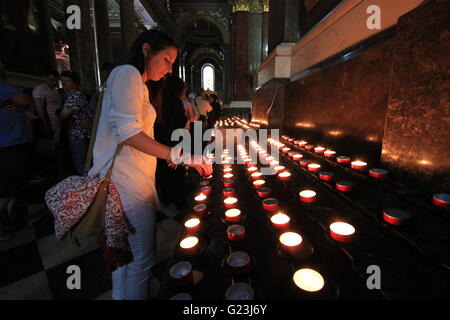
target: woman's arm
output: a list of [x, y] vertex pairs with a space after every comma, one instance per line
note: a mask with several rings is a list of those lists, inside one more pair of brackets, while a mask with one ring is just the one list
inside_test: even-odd
[[128, 145], [142, 152], [155, 157], [163, 159], [167, 159], [169, 155], [170, 151], [170, 147], [164, 145], [158, 142], [150, 137], [142, 131], [141, 132], [129, 138], [122, 143]]

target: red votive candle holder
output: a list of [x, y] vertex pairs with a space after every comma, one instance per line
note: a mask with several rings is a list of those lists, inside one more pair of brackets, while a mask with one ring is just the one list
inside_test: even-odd
[[179, 245], [182, 250], [185, 254], [192, 255], [196, 254], [198, 252], [199, 248], [199, 240], [197, 237], [193, 236], [189, 236], [180, 241], [180, 243]]
[[223, 175], [224, 180], [229, 180], [233, 178], [233, 174], [229, 173]]
[[322, 147], [318, 146], [320, 147], [315, 147], [314, 149], [315, 153], [319, 154], [323, 154], [325, 150], [325, 149], [326, 148]]
[[224, 174], [231, 173], [232, 173], [233, 169], [230, 167], [227, 167], [223, 168], [223, 170]]
[[253, 181], [253, 186], [255, 189], [259, 189], [263, 187], [265, 184], [265, 180], [261, 180], [263, 179], [259, 180]]
[[279, 161], [273, 160], [271, 162], [270, 160], [269, 166], [273, 168], [279, 165]]
[[367, 163], [362, 161], [352, 161], [351, 164], [351, 168], [352, 168], [359, 171], [365, 171], [367, 167]]
[[273, 168], [275, 172], [275, 173], [279, 173], [285, 171], [285, 167], [283, 166], [277, 166]]
[[265, 198], [269, 196], [271, 192], [271, 189], [267, 187], [264, 187], [257, 190], [258, 197], [259, 196], [261, 198]]
[[203, 181], [201, 181], [200, 184], [201, 187], [207, 186], [211, 183], [209, 181], [205, 180]]
[[316, 201], [316, 199], [317, 195], [315, 191], [309, 190], [304, 190], [300, 192], [299, 193], [300, 200], [304, 203], [312, 203]]
[[283, 171], [278, 174], [278, 178], [282, 181], [289, 181], [291, 177], [291, 173], [287, 171]]
[[235, 195], [235, 189], [233, 188], [227, 188], [223, 189], [223, 195], [226, 197], [234, 197]]
[[211, 191], [212, 191], [212, 187], [210, 186], [205, 186], [200, 189], [201, 193], [202, 193], [207, 196], [210, 195]]
[[321, 166], [320, 165], [315, 163], [310, 163], [312, 164], [308, 164], [308, 171], [313, 172], [315, 173], [320, 171]]
[[246, 236], [246, 231], [244, 226], [237, 224], [236, 224], [229, 226], [227, 229], [227, 236], [229, 240], [234, 241], [239, 241], [243, 240]]
[[324, 181], [333, 181], [334, 179], [334, 173], [332, 172], [328, 172], [324, 171], [326, 172], [320, 172], [319, 174], [319, 178]]
[[307, 159], [301, 159], [299, 162], [300, 166], [307, 167], [311, 162], [311, 160]]
[[258, 171], [258, 168], [255, 166], [251, 166], [253, 167], [249, 167], [247, 170], [248, 173], [251, 174], [256, 173], [254, 172]]
[[304, 146], [308, 145], [308, 142], [303, 140], [301, 141], [300, 141], [298, 145], [301, 147], [306, 147]]
[[205, 204], [198, 204], [193, 207], [195, 213], [199, 214], [200, 215], [204, 214], [207, 210], [207, 205]]
[[228, 197], [224, 199], [224, 203], [225, 207], [229, 208], [232, 209], [230, 208], [235, 208], [237, 206], [238, 200], [237, 198], [233, 197]]
[[293, 159], [294, 161], [298, 161], [303, 158], [303, 155], [299, 154], [295, 154], [294, 156], [293, 154]]
[[294, 145], [299, 145], [301, 141], [302, 140], [295, 140], [294, 143]]
[[308, 145], [305, 145], [305, 149], [308, 150], [313, 150], [314, 149], [314, 145], [310, 144], [306, 144]]
[[351, 162], [351, 158], [347, 156], [338, 156], [336, 159], [337, 162], [341, 164], [349, 164]]
[[197, 232], [200, 228], [200, 219], [196, 218], [192, 218], [188, 220], [183, 224], [188, 232]]
[[325, 150], [324, 152], [324, 156], [328, 158], [332, 158], [335, 157], [336, 153], [335, 151], [331, 150]]
[[225, 212], [225, 220], [229, 222], [236, 222], [240, 221], [241, 217], [241, 212], [239, 209], [235, 208], [231, 209], [230, 209]]
[[450, 194], [447, 194], [442, 193], [438, 194], [434, 194], [432, 200], [433, 204], [440, 207], [450, 210]]
[[206, 203], [208, 199], [207, 195], [206, 195], [202, 193], [201, 193], [194, 198], [197, 204], [202, 204]]
[[288, 154], [289, 158], [293, 158], [293, 156], [297, 153], [294, 151], [289, 151]]
[[350, 243], [353, 241], [355, 233], [355, 228], [350, 224], [343, 222], [337, 222], [330, 224], [329, 228], [330, 230], [330, 237], [339, 242], [346, 243]]
[[392, 208], [388, 208], [383, 210], [383, 220], [388, 223], [393, 225], [400, 226], [406, 223], [411, 217], [409, 213], [404, 210]]
[[374, 178], [383, 180], [387, 179], [388, 175], [388, 170], [377, 168], [373, 168], [369, 170], [369, 175]]
[[337, 190], [345, 192], [349, 192], [353, 191], [354, 187], [354, 183], [349, 181], [338, 181], [337, 183], [336, 181], [336, 186]]
[[299, 233], [292, 232], [286, 232], [282, 234], [279, 236], [280, 248], [284, 251], [291, 252], [295, 252], [299, 250], [301, 248], [303, 240]]
[[270, 218], [272, 226], [278, 229], [284, 229], [288, 227], [290, 223], [290, 217], [287, 215], [281, 212], [279, 212], [275, 214]]
[[255, 172], [251, 174], [251, 179], [255, 181], [256, 180], [260, 180], [262, 176], [262, 173], [260, 172]]
[[234, 184], [234, 180], [224, 180], [223, 183], [224, 187], [227, 188], [232, 187]]
[[294, 138], [288, 138], [288, 140], [291, 144], [294, 140]]
[[278, 210], [278, 200], [274, 198], [268, 198], [264, 200], [263, 199], [262, 203], [264, 210], [271, 212]]

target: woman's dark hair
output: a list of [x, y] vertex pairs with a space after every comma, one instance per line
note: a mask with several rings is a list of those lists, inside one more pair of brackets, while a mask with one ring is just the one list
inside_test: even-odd
[[213, 100], [213, 102], [216, 102], [218, 98], [217, 95], [213, 94], [210, 95], [210, 96]]
[[80, 77], [76, 72], [70, 71], [63, 71], [60, 76], [62, 77], [60, 78], [65, 77], [70, 78], [73, 82], [79, 85], [80, 85]]
[[145, 70], [145, 57], [142, 51], [143, 44], [148, 43], [150, 46], [150, 50], [149, 54], [153, 54], [158, 52], [166, 48], [171, 47], [176, 47], [173, 41], [169, 36], [164, 33], [160, 31], [155, 29], [145, 31], [140, 34], [131, 46], [127, 56], [124, 61], [124, 64], [129, 64], [135, 66], [139, 70], [140, 74], [143, 74]]
[[185, 83], [181, 78], [176, 75], [173, 74], [168, 76], [164, 79], [163, 89], [162, 90], [162, 95], [163, 99], [166, 97], [180, 97], [182, 93], [185, 89], [186, 87]]

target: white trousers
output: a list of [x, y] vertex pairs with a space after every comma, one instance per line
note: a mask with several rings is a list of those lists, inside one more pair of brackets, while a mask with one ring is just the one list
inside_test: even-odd
[[148, 204], [144, 204], [130, 200], [123, 192], [120, 196], [125, 214], [128, 219], [132, 229], [132, 233], [128, 237], [128, 239], [133, 256], [133, 261], [127, 265], [117, 268], [112, 274], [112, 298], [115, 300], [145, 300], [149, 298], [150, 277], [151, 273], [150, 269], [153, 265], [155, 261], [156, 249], [156, 213]]

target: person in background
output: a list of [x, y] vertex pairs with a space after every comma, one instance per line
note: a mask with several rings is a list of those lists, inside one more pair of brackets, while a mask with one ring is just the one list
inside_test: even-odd
[[79, 90], [80, 80], [79, 76], [75, 72], [69, 71], [65, 71], [61, 73], [61, 79], [63, 87], [67, 95], [63, 109], [59, 115], [60, 120], [67, 125], [67, 136], [70, 148], [72, 160], [76, 170], [79, 175], [83, 175], [84, 166], [92, 127], [92, 122], [89, 116], [87, 106], [87, 100], [83, 93]]
[[106, 85], [106, 81], [111, 71], [113, 70], [114, 66], [113, 64], [109, 62], [104, 62], [106, 63], [103, 63], [100, 69], [101, 83], [102, 83], [99, 90], [93, 90], [91, 98], [89, 101], [88, 106], [88, 110], [90, 118], [94, 118], [96, 111], [98, 101], [100, 92], [104, 90]]
[[8, 240], [12, 238], [12, 234], [6, 228], [4, 222], [12, 220], [16, 218], [19, 199], [22, 192], [23, 194], [29, 175], [29, 169], [30, 165], [29, 156], [33, 139], [31, 126], [26, 112], [30, 110], [32, 104], [32, 100], [30, 96], [7, 84], [5, 81], [3, 66], [0, 60], [0, 219], [0, 240]]
[[210, 105], [211, 105], [213, 109], [211, 113], [210, 114], [212, 118], [212, 119], [209, 124], [210, 124], [210, 127], [213, 127], [216, 121], [219, 120], [219, 119], [221, 115], [221, 106], [218, 100], [218, 99], [217, 95], [213, 94], [211, 94], [210, 97]]
[[56, 70], [51, 70], [44, 73], [44, 83], [41, 84], [34, 88], [32, 93], [37, 115], [41, 122], [44, 134], [47, 139], [53, 139], [53, 135], [61, 130], [61, 124], [59, 118], [55, 112], [62, 107], [62, 103], [61, 98], [56, 89], [55, 89], [58, 83], [59, 75]]
[[[182, 79], [175, 75], [171, 75], [164, 79], [162, 94], [162, 101], [161, 112], [162, 120], [155, 127], [155, 138], [159, 143], [174, 147], [179, 141], [171, 141], [171, 136], [174, 131], [178, 129], [184, 129], [189, 128], [190, 120], [187, 118], [182, 98], [185, 97], [185, 84]], [[185, 168], [181, 166], [175, 168], [169, 167], [164, 160], [158, 159], [156, 174], [156, 184], [160, 191], [160, 200], [167, 206], [174, 204], [178, 211], [183, 211], [188, 208], [184, 194], [184, 186]]]
[[207, 113], [212, 111], [212, 108], [206, 98], [206, 94], [204, 90], [205, 89], [199, 88], [197, 91], [197, 96], [194, 100], [194, 103], [197, 108], [199, 113], [198, 120], [203, 122], [204, 126], [205, 127], [206, 127], [207, 121]]

